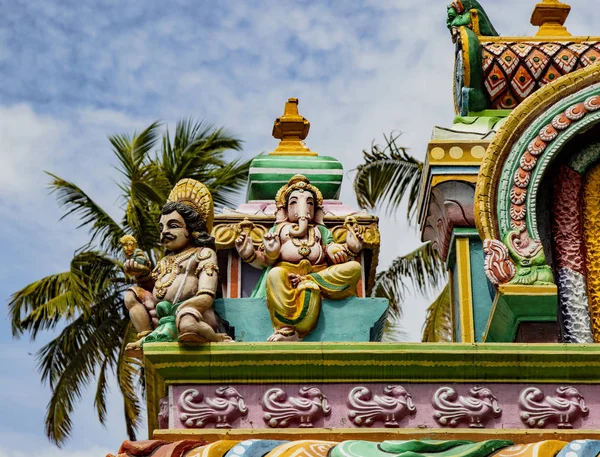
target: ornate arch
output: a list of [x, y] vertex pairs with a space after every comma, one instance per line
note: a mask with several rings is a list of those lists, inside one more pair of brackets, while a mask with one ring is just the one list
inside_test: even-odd
[[486, 255], [486, 273], [494, 284], [514, 283], [519, 284], [547, 284], [553, 282], [552, 273], [547, 265], [539, 235], [536, 214], [537, 194], [540, 182], [550, 163], [572, 137], [600, 122], [600, 65], [594, 65], [565, 76], [546, 86], [528, 98], [513, 111], [488, 148], [478, 178], [475, 195], [475, 220], [481, 237], [484, 241], [484, 251]]

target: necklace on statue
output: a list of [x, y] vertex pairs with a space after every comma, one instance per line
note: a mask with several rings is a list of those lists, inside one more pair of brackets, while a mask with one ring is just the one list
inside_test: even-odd
[[[153, 273], [153, 277], [155, 280], [155, 294], [158, 299], [163, 299], [167, 293], [167, 289], [171, 286], [180, 273], [180, 263], [190, 258], [195, 253], [196, 249], [194, 248], [190, 248], [179, 254], [167, 256], [162, 259], [157, 268]], [[166, 281], [161, 280], [167, 276]]]
[[296, 238], [290, 236], [291, 240], [294, 245], [298, 247], [298, 252], [302, 257], [306, 257], [310, 254], [311, 250], [310, 248], [315, 245], [315, 239], [314, 230], [311, 225], [308, 228], [308, 240], [299, 240]]

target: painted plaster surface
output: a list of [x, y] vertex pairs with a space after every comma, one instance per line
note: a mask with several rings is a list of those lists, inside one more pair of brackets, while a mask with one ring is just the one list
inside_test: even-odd
[[[320, 318], [314, 331], [307, 336], [303, 341], [360, 342], [370, 341], [371, 329], [386, 311], [388, 306], [387, 300], [380, 298], [363, 298], [351, 297], [343, 300], [323, 300]], [[224, 299], [215, 301], [215, 308], [220, 317], [226, 320], [236, 329], [235, 340], [239, 342], [264, 342], [272, 332], [271, 320], [264, 299], [257, 299], [246, 298], [242, 299]]]
[[[573, 401], [556, 393], [562, 386], [558, 384], [503, 384], [499, 383], [479, 384], [438, 383], [424, 384], [402, 383], [401, 387], [410, 397], [408, 409], [415, 410], [396, 416], [396, 424], [386, 424], [386, 414], [373, 416], [374, 420], [369, 424], [361, 423], [357, 425], [353, 415], [351, 396], [353, 389], [359, 386], [367, 388], [375, 395], [383, 397], [385, 390], [390, 384], [378, 383], [332, 383], [310, 384], [255, 384], [249, 385], [231, 384], [243, 399], [248, 411], [246, 416], [240, 416], [231, 422], [232, 428], [259, 429], [270, 428], [265, 418], [264, 395], [271, 389], [279, 389], [291, 397], [299, 397], [300, 388], [307, 387], [318, 389], [327, 403], [328, 414], [315, 414], [311, 423], [315, 428], [362, 428], [367, 427], [430, 428], [437, 429], [446, 427], [469, 428], [474, 426], [469, 417], [476, 417], [477, 427], [492, 429], [527, 429], [532, 428], [522, 420], [523, 406], [519, 404], [519, 398], [526, 389], [539, 389], [543, 394], [538, 403], [547, 410], [554, 405], [562, 403], [567, 407], [562, 413], [568, 412], [571, 426], [575, 429], [600, 429], [600, 385], [573, 384], [568, 386], [580, 393], [581, 398]], [[207, 397], [214, 397], [216, 389], [222, 386], [185, 384], [169, 386], [169, 429], [188, 429], [182, 417], [187, 413], [181, 409], [179, 400], [183, 393], [193, 388]], [[438, 390], [452, 388], [462, 398], [467, 420], [459, 420], [455, 425], [439, 423], [438, 411], [435, 406], [435, 397]], [[400, 397], [388, 397], [388, 412], [397, 409], [398, 403], [390, 400]], [[581, 414], [574, 413], [582, 399], [588, 412]], [[541, 428], [556, 428], [556, 422], [551, 419], [542, 424]], [[472, 396], [471, 391], [489, 391], [489, 395]], [[204, 428], [215, 428], [215, 422], [205, 424]], [[387, 401], [381, 401], [381, 411], [385, 411]], [[555, 408], [557, 420], [561, 411]], [[554, 403], [546, 401], [549, 397], [554, 399]], [[405, 395], [401, 400], [407, 403]]]

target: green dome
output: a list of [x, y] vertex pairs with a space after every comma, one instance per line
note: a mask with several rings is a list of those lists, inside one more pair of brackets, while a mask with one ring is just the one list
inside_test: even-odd
[[324, 199], [338, 199], [343, 177], [343, 165], [336, 159], [328, 156], [284, 155], [270, 155], [255, 157], [250, 166], [247, 201], [256, 200], [274, 200], [278, 189], [286, 184], [293, 175], [300, 174], [306, 176], [322, 193]]

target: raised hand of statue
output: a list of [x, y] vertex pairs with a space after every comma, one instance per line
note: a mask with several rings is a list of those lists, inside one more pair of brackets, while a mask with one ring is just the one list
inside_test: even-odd
[[363, 248], [363, 236], [360, 232], [359, 226], [356, 226], [351, 229], [348, 229], [346, 237], [346, 244], [349, 251], [354, 254], [358, 254]]
[[133, 259], [129, 259], [124, 262], [123, 266], [124, 268], [124, 272], [129, 276], [134, 277], [138, 277], [149, 273], [149, 269], [148, 267], [137, 262]]
[[346, 239], [346, 246], [349, 252], [355, 256], [363, 249], [363, 236], [355, 218], [351, 216], [348, 216], [345, 221], [344, 224], [347, 230]]
[[245, 261], [254, 257], [255, 251], [253, 242], [251, 236], [246, 233], [241, 233], [235, 241], [235, 247], [239, 254], [241, 259]]
[[263, 240], [264, 247], [267, 258], [273, 260], [278, 258], [280, 253], [281, 245], [280, 241], [279, 236], [274, 233], [269, 232], [264, 235]]

